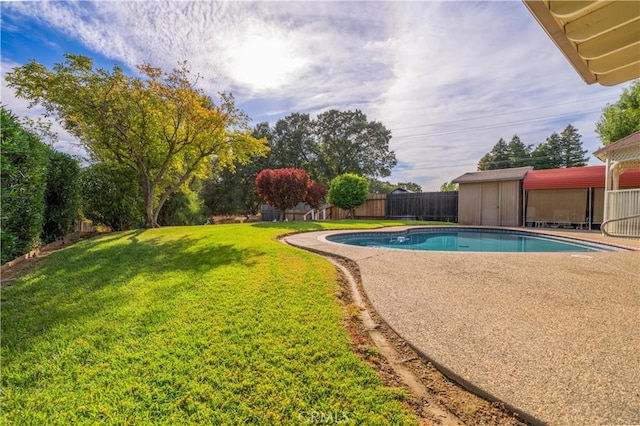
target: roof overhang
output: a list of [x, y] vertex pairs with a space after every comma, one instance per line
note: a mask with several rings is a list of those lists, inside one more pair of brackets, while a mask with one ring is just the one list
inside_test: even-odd
[[597, 82], [605, 86], [612, 86], [640, 77], [640, 1], [632, 0], [569, 1], [541, 0], [523, 0], [524, 4], [573, 66], [586, 83], [591, 84]]

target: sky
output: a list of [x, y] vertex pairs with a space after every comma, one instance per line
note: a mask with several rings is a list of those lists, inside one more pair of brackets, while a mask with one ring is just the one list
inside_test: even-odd
[[[429, 191], [469, 171], [475, 171], [480, 158], [502, 137], [508, 142], [516, 133], [525, 144], [538, 145], [554, 132], [560, 133], [569, 123], [578, 129], [590, 157], [589, 165], [601, 164], [591, 154], [602, 145], [594, 129], [604, 107], [617, 101], [629, 83], [611, 87], [585, 84], [521, 1], [408, 1], [404, 2], [306, 1], [215, 2], [203, 1], [106, 1], [1, 2], [1, 102], [16, 115], [33, 118], [43, 114], [39, 108], [28, 109], [27, 100], [16, 98], [4, 79], [4, 73], [33, 59], [49, 67], [64, 60], [64, 53], [82, 54], [94, 58], [96, 66], [111, 70], [115, 64], [136, 76], [136, 65], [145, 62], [169, 70], [186, 59], [193, 73], [201, 76], [198, 85], [216, 100], [218, 91], [232, 92], [238, 106], [252, 118], [252, 125], [267, 121], [273, 126], [277, 120], [297, 111], [313, 116], [330, 109], [347, 110], [360, 109], [371, 120], [379, 121], [392, 131], [391, 148], [399, 161], [388, 181], [394, 183], [412, 181]], [[77, 155], [85, 155], [80, 143], [55, 124], [58, 135], [57, 150]]]

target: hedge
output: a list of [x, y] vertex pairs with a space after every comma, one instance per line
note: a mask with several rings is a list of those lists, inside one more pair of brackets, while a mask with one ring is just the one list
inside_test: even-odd
[[37, 137], [23, 128], [16, 117], [2, 106], [0, 110], [1, 128], [0, 134], [1, 142], [1, 201], [2, 205], [0, 225], [1, 243], [1, 262], [4, 263], [37, 247], [41, 242], [40, 238], [43, 228], [43, 222], [45, 207], [44, 195], [46, 187], [48, 156], [49, 148], [42, 143]]

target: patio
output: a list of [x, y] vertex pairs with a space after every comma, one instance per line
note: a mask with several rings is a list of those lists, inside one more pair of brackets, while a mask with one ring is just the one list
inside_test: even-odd
[[[352, 259], [359, 265], [363, 286], [369, 301], [388, 325], [432, 361], [458, 376], [463, 383], [479, 389], [544, 422], [555, 424], [631, 424], [640, 420], [640, 350], [637, 337], [640, 333], [640, 253], [497, 253], [413, 252], [355, 247], [326, 242], [323, 238], [329, 231], [291, 235], [285, 239], [290, 244]], [[607, 239], [598, 233], [581, 231], [554, 231], [560, 235], [622, 244], [640, 250], [640, 241]]]

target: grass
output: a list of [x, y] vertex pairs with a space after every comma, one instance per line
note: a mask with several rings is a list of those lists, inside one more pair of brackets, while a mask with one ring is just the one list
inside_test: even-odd
[[343, 308], [336, 299], [338, 288], [335, 269], [325, 259], [276, 241], [277, 235], [300, 230], [381, 226], [375, 220], [320, 223], [270, 223], [168, 228], [109, 234], [68, 247], [42, 260], [35, 270], [17, 280], [1, 293], [2, 422], [6, 424], [93, 424], [97, 422], [123, 424], [297, 424], [319, 419], [340, 420], [347, 424], [418, 424], [402, 400], [407, 397], [401, 390], [383, 387], [375, 371], [353, 353], [343, 323]]

